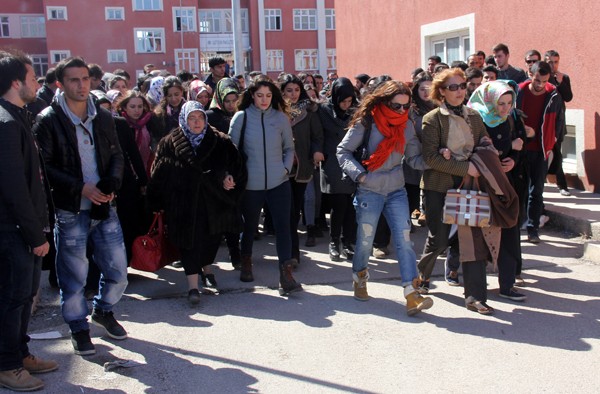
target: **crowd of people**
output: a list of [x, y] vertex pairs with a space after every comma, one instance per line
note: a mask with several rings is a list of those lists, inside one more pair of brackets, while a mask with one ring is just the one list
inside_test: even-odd
[[[125, 291], [133, 241], [147, 230], [154, 213], [164, 212], [171, 243], [178, 249], [188, 286], [187, 300], [192, 306], [201, 302], [201, 286], [218, 287], [212, 267], [223, 238], [228, 246], [230, 262], [243, 282], [254, 282], [253, 242], [264, 234], [274, 234], [281, 295], [304, 290], [293, 274], [302, 267], [299, 226], [306, 226], [304, 247], [311, 248], [328, 231], [328, 254], [331, 261], [351, 260], [354, 299], [368, 302], [369, 257], [386, 258], [393, 238], [408, 316], [433, 307], [429, 284], [437, 257], [446, 254], [444, 281], [453, 286], [461, 285], [458, 270], [462, 266], [466, 308], [485, 315], [495, 312], [487, 302], [487, 263], [497, 268], [501, 297], [524, 302], [520, 230], [525, 227], [529, 243], [540, 243], [539, 228], [544, 224], [542, 189], [549, 169], [555, 173], [561, 194], [570, 195], [562, 169], [560, 147], [565, 131], [565, 103], [572, 99], [569, 77], [558, 70], [560, 56], [555, 50], [526, 52], [525, 70], [512, 66], [507, 45], [497, 44], [488, 58], [481, 50], [464, 61], [445, 65], [438, 56], [431, 56], [425, 69], [415, 68], [408, 83], [385, 75], [357, 74], [352, 81], [333, 72], [327, 75], [282, 73], [274, 80], [259, 72], [228, 77], [224, 58], [210, 58], [210, 74], [205, 78], [183, 71], [174, 76], [149, 64], [135, 83], [123, 69], [108, 73], [76, 56], [64, 60], [48, 71], [40, 88], [28, 56], [16, 51], [0, 51], [0, 197], [0, 330], [0, 385], [23, 392], [43, 387], [43, 381], [30, 374], [54, 371], [59, 364], [29, 354], [27, 327], [42, 268], [48, 268], [50, 284], [60, 288], [62, 314], [70, 329], [74, 353], [85, 356], [96, 353], [89, 332], [87, 300], [92, 299], [91, 323], [101, 326], [112, 339], [125, 340], [128, 331], [114, 318], [113, 309]], [[488, 228], [446, 224], [443, 217], [447, 191], [464, 186], [476, 186], [491, 195], [492, 221]], [[413, 219], [428, 229], [428, 237], [419, 259], [411, 241]]]

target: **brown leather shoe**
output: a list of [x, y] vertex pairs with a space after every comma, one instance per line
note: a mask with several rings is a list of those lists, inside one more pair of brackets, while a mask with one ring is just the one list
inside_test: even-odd
[[23, 359], [23, 367], [31, 374], [36, 374], [45, 373], [57, 370], [59, 366], [57, 362], [53, 360], [45, 360], [38, 358], [31, 354]]
[[38, 390], [44, 387], [43, 381], [30, 375], [28, 371], [24, 368], [19, 368], [14, 370], [4, 371], [0, 371], [0, 387], [4, 387], [14, 391], [24, 392], [25, 391], [33, 391]]

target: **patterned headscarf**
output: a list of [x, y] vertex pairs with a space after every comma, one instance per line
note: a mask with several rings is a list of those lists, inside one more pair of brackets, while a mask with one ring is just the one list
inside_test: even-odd
[[500, 97], [508, 92], [512, 93], [512, 108], [515, 108], [516, 98], [516, 93], [506, 81], [502, 80], [497, 80], [495, 81], [487, 82], [475, 90], [468, 102], [467, 106], [477, 111], [480, 115], [487, 126], [492, 128], [497, 126], [506, 121], [507, 116], [502, 117], [498, 115], [497, 104]]
[[[215, 93], [210, 104], [210, 109], [217, 108], [221, 109], [224, 112], [226, 112], [224, 105], [224, 100], [227, 95], [233, 93], [239, 96], [239, 87], [236, 81], [231, 78], [222, 78], [217, 84], [215, 89]], [[234, 114], [227, 114], [231, 116]]]
[[201, 92], [206, 91], [208, 92], [209, 96], [212, 94], [212, 90], [210, 86], [206, 85], [203, 81], [197, 80], [195, 80], [190, 83], [188, 93], [188, 100], [193, 101], [191, 100], [195, 101], [197, 97]]
[[161, 101], [163, 97], [162, 87], [164, 83], [165, 78], [161, 76], [158, 76], [151, 79], [151, 81], [147, 96], [148, 99], [152, 104], [154, 106], [158, 105]]
[[[183, 105], [179, 115], [179, 124], [182, 129], [184, 134], [194, 149], [199, 145], [204, 137], [206, 131], [208, 127], [208, 123], [206, 114], [202, 106], [202, 104], [196, 101], [186, 101]], [[205, 120], [205, 124], [204, 128], [200, 134], [196, 134], [191, 131], [188, 124], [187, 119], [190, 113], [198, 111], [203, 114]]]

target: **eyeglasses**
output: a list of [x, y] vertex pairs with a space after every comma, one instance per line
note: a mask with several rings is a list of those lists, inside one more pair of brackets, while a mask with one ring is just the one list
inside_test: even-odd
[[526, 60], [524, 61], [528, 64], [532, 64], [537, 62], [540, 60]]
[[396, 103], [392, 102], [391, 101], [388, 105], [391, 109], [395, 111], [399, 111], [400, 109], [409, 110], [412, 104], [409, 100], [409, 102], [405, 104]]
[[447, 86], [443, 88], [452, 91], [456, 91], [460, 88], [462, 90], [466, 90], [467, 88], [467, 84], [468, 83], [464, 82], [460, 84], [452, 84], [448, 86]]

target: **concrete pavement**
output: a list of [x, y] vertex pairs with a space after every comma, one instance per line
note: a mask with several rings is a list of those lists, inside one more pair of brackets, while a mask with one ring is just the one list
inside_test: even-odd
[[[360, 303], [352, 298], [350, 262], [331, 263], [326, 253], [326, 240], [322, 237], [315, 248], [306, 248], [296, 277], [304, 284], [305, 291], [286, 298], [277, 295], [277, 266], [273, 257], [259, 257], [275, 254], [273, 237], [266, 237], [255, 243], [255, 283], [242, 283], [226, 259], [226, 248], [221, 248], [215, 272], [221, 294], [204, 296], [196, 309], [187, 305], [185, 277], [181, 270], [168, 267], [152, 275], [131, 270], [130, 285], [114, 313], [129, 332], [129, 339], [120, 342], [103, 337], [100, 328], [91, 328], [98, 354], [84, 358], [73, 354], [67, 328], [60, 315], [57, 292], [47, 287], [45, 276], [41, 305], [31, 323], [31, 332], [59, 331], [63, 339], [31, 341], [33, 354], [55, 358], [60, 364], [59, 371], [40, 376], [46, 383], [48, 393], [235, 393], [254, 392], [277, 393], [335, 392], [386, 393], [423, 391], [436, 392], [551, 392], [596, 391], [600, 384], [600, 271], [597, 263], [581, 259], [585, 240], [581, 235], [568, 233], [561, 228], [546, 227], [540, 232], [543, 242], [536, 246], [523, 241], [525, 292], [529, 298], [524, 304], [499, 299], [496, 274], [488, 275], [489, 304], [497, 310], [495, 316], [480, 316], [465, 309], [461, 287], [449, 287], [441, 276], [443, 261], [438, 259], [431, 294], [435, 303], [432, 309], [413, 318], [407, 318], [395, 260], [371, 260], [369, 290], [372, 300]], [[105, 372], [103, 364], [117, 360], [134, 360], [142, 365]], [[413, 236], [417, 253], [421, 252], [426, 233], [421, 227]]]

